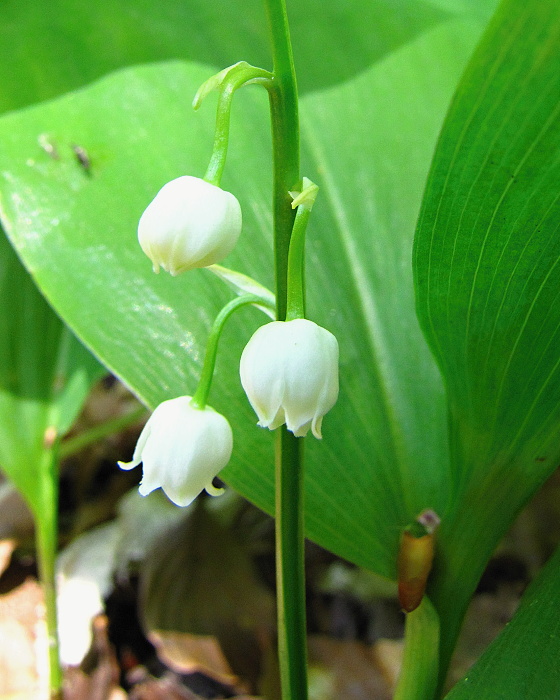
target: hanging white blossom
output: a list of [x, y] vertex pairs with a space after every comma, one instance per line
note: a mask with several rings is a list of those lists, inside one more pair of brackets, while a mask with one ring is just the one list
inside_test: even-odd
[[204, 409], [192, 407], [190, 396], [183, 396], [163, 402], [157, 407], [146, 424], [138, 440], [132, 461], [128, 463], [118, 462], [121, 469], [130, 469], [142, 463], [143, 467], [143, 477], [139, 489], [141, 496], [161, 487], [171, 501], [180, 506], [188, 506], [204, 488], [213, 495], [221, 493], [222, 489], [216, 489], [212, 484], [212, 480], [227, 464], [231, 456], [233, 444], [232, 430], [226, 418], [207, 405]]
[[259, 419], [258, 425], [272, 430], [283, 424], [298, 437], [305, 436], [310, 428], [315, 438], [321, 438], [321, 427], [323, 416], [335, 405], [338, 395], [338, 342], [333, 334], [309, 320], [296, 319], [288, 322], [275, 321], [260, 327], [254, 334], [242, 353], [240, 371], [242, 385]]
[[232, 251], [240, 235], [242, 224], [241, 208], [238, 201], [234, 195], [199, 178], [188, 176], [182, 176], [165, 184], [143, 213], [138, 226], [138, 239], [143, 251], [152, 260], [154, 272], [159, 272], [160, 266], [174, 276], [190, 269], [204, 267], [220, 262]]

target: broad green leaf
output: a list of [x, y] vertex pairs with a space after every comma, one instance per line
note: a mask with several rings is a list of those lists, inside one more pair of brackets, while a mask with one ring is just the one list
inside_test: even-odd
[[[393, 578], [400, 528], [427, 506], [443, 512], [447, 501], [448, 467], [445, 406], [440, 378], [419, 329], [415, 315], [410, 261], [413, 231], [430, 158], [446, 105], [480, 27], [454, 20], [423, 35], [347, 83], [306, 97], [301, 103], [304, 173], [322, 186], [311, 222], [308, 244], [309, 316], [337, 334], [341, 348], [341, 397], [324, 422], [324, 441], [307, 441], [307, 529], [310, 537], [348, 558]], [[203, 174], [210, 152], [213, 122], [211, 103], [195, 114], [190, 109], [191, 96], [212, 71], [202, 66], [176, 62], [125, 70], [65, 98], [8, 116], [0, 121], [1, 221], [37, 282], [78, 335], [152, 407], [166, 398], [194, 391], [208, 329], [215, 314], [232, 293], [210, 273], [201, 269], [174, 279], [154, 273], [136, 243], [135, 226], [146, 205], [165, 181], [184, 173]], [[273, 287], [270, 200], [270, 147], [266, 95], [253, 86], [236, 95], [230, 151], [223, 186], [238, 195], [244, 212], [244, 232], [240, 244], [224, 264]], [[262, 319], [259, 311], [248, 309], [229, 321], [219, 354], [216, 381], [209, 402], [232, 421], [235, 437], [234, 457], [223, 478], [267, 511], [273, 507], [272, 435], [255, 427], [256, 420], [240, 387], [237, 368], [242, 347]], [[70, 146], [84, 146], [92, 162], [89, 173], [80, 167]], [[59, 159], [51, 158], [37, 143], [43, 133], [56, 145]]]
[[[471, 62], [448, 115], [435, 156], [418, 227], [414, 260], [419, 317], [447, 384], [451, 417], [451, 454], [455, 484], [455, 501], [440, 530], [440, 572], [433, 582], [435, 601], [457, 619], [489, 555], [521, 506], [557, 465], [560, 458], [560, 239], [559, 234], [560, 130], [560, 95], [558, 73], [560, 62], [560, 7], [555, 0], [505, 0]], [[452, 637], [455, 625], [442, 623]]]
[[[46, 5], [43, 0], [5, 0], [0, 6], [0, 111], [16, 108], [56, 96], [81, 86], [115, 69], [137, 63], [174, 59], [195, 60], [221, 68], [241, 60], [270, 68], [267, 20], [262, 0], [157, 0], [135, 0], [133, 8], [128, 0], [102, 0], [88, 4], [80, 0], [62, 0]], [[420, 0], [348, 0], [342, 4], [336, 0], [300, 0], [288, 3], [300, 89], [305, 92], [347, 79], [428, 29], [444, 21], [456, 12], [463, 12], [463, 0], [450, 0], [448, 8], [440, 9]], [[465, 15], [474, 13], [470, 7]]]
[[39, 475], [44, 451], [45, 430], [53, 427], [59, 435], [66, 432], [77, 415], [93, 381], [100, 376], [102, 369], [87, 350], [80, 345], [50, 308], [21, 264], [5, 236], [0, 235], [0, 466], [22, 493], [32, 508], [36, 510], [42, 497]]
[[510, 700], [514, 698], [554, 700], [560, 696], [560, 618], [558, 611], [560, 604], [560, 550], [552, 558], [524, 595], [521, 605], [513, 619], [468, 673], [447, 696], [447, 700], [477, 700], [483, 697], [490, 697], [494, 700]]
[[428, 4], [441, 11], [464, 17], [476, 18], [486, 23], [491, 17], [498, 3], [494, 0], [425, 0]]

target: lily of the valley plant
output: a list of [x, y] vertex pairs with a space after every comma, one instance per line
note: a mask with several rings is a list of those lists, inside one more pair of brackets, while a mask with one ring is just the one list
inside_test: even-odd
[[[493, 553], [521, 510], [560, 464], [560, 3], [556, 0], [291, 2], [296, 13], [302, 85], [307, 93], [299, 102], [284, 0], [265, 0], [272, 50], [267, 70], [239, 61], [208, 79], [208, 66], [249, 39], [255, 57], [264, 49], [256, 6], [201, 0], [135, 3], [134, 30], [125, 3], [52, 3], [46, 23], [41, 0], [0, 3], [0, 26], [32, 48], [39, 37], [52, 51], [9, 50], [0, 65], [0, 468], [15, 483], [36, 519], [38, 569], [44, 588], [51, 691], [58, 698], [63, 683], [56, 638], [72, 625], [62, 608], [56, 626], [55, 559], [58, 545], [59, 462], [87, 443], [135, 422], [143, 411], [72, 436], [67, 434], [90, 388], [104, 370], [77, 338], [154, 410], [125, 469], [142, 464], [141, 493], [164, 492], [139, 502], [148, 508], [164, 493], [178, 505], [219, 493], [225, 481], [275, 517], [279, 666], [283, 700], [307, 700], [304, 532], [316, 543], [392, 583], [405, 613], [404, 652], [394, 700], [436, 700], [446, 692], [453, 651], [471, 598]], [[450, 691], [449, 700], [560, 698], [560, 556], [555, 557], [510, 624], [468, 675]], [[305, 170], [322, 184], [318, 187], [301, 175], [299, 108], [304, 116]], [[341, 340], [341, 400], [338, 400], [338, 343]], [[202, 108], [215, 99], [216, 122]], [[99, 611], [104, 594], [100, 588], [92, 604]], [[270, 212], [262, 198], [271, 182]], [[58, 42], [61, 20], [69, 42]]]
[[[286, 100], [286, 88], [296, 98], [288, 103], [289, 124], [272, 108], [273, 140], [278, 142], [280, 130], [293, 129], [294, 143], [284, 151], [276, 149], [275, 169], [291, 161], [294, 179], [276, 181], [274, 199], [282, 202], [282, 216], [277, 210], [273, 239], [286, 241], [280, 254], [284, 263], [283, 280], [278, 281], [281, 296], [276, 296], [276, 321], [264, 325], [253, 334], [240, 358], [240, 380], [262, 427], [281, 430], [278, 467], [280, 488], [277, 495], [278, 539], [279, 543], [278, 572], [279, 590], [284, 592], [279, 605], [279, 647], [283, 697], [302, 700], [307, 696], [303, 575], [302, 451], [296, 443], [310, 431], [320, 439], [323, 417], [334, 406], [338, 395], [338, 342], [332, 333], [305, 318], [303, 273], [305, 232], [318, 187], [299, 175], [299, 163], [297, 101], [285, 11], [281, 2], [269, 2], [275, 61], [289, 61], [284, 87], [279, 75], [241, 62], [215, 75], [200, 88], [194, 100], [195, 109], [212, 89], [219, 92], [214, 148], [204, 179], [182, 174], [163, 186], [140, 218], [137, 237], [155, 272], [162, 268], [174, 276], [186, 271], [219, 263], [232, 251], [240, 235], [242, 223], [241, 207], [235, 196], [219, 187], [227, 152], [231, 103], [234, 92], [245, 84], [258, 83], [268, 90], [272, 106]], [[263, 295], [243, 294], [223, 307], [210, 332], [199, 384], [192, 396], [186, 395], [163, 402], [156, 409], [141, 434], [131, 463], [119, 463], [124, 470], [142, 464], [144, 470], [139, 492], [144, 496], [160, 486], [175, 504], [187, 507], [203, 489], [216, 496], [223, 490], [213, 486], [213, 479], [227, 464], [235, 445], [228, 420], [207, 405], [219, 340], [225, 321], [235, 310], [249, 303], [270, 311], [269, 292]], [[291, 525], [290, 511], [297, 513], [296, 521]], [[287, 624], [291, 614], [298, 624]]]

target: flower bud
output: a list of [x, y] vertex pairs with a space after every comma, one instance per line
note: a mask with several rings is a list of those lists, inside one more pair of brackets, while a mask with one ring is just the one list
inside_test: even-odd
[[231, 455], [233, 443], [232, 430], [226, 418], [208, 406], [203, 409], [192, 407], [190, 396], [183, 396], [160, 403], [146, 424], [140, 436], [131, 462], [118, 464], [123, 469], [131, 469], [143, 462], [143, 478], [139, 488], [140, 495], [145, 496], [160, 486], [171, 501], [180, 506], [188, 506], [204, 488], [215, 496], [222, 491], [212, 486], [212, 480], [227, 464]]
[[338, 344], [335, 336], [325, 329], [308, 320], [297, 319], [285, 322], [272, 322], [260, 327], [254, 334], [242, 353], [240, 371], [242, 385], [259, 419], [258, 424], [272, 430], [283, 424], [298, 437], [305, 436], [310, 428], [316, 438], [321, 438], [321, 425], [323, 417], [334, 405], [338, 396]]
[[241, 233], [242, 217], [239, 203], [234, 195], [199, 178], [188, 176], [182, 176], [171, 181], [162, 188], [141, 216], [138, 228], [138, 239], [143, 251], [152, 260], [154, 272], [158, 273], [160, 266], [174, 276], [189, 269], [205, 267], [223, 260], [233, 249]]

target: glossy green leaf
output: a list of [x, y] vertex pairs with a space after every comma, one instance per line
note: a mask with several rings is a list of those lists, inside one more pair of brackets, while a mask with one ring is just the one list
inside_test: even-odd
[[[560, 96], [558, 76], [560, 61], [560, 7], [555, 0], [505, 0], [472, 60], [447, 117], [430, 174], [417, 233], [414, 262], [419, 316], [447, 384], [451, 416], [451, 453], [455, 486], [455, 500], [441, 527], [438, 572], [432, 583], [432, 595], [444, 619], [449, 615], [457, 621], [493, 548], [522, 505], [557, 465], [560, 458], [560, 239], [559, 234], [560, 130]], [[456, 623], [441, 625], [453, 637]]]
[[34, 511], [39, 508], [42, 495], [40, 474], [44, 450], [45, 430], [52, 427], [59, 434], [66, 432], [79, 411], [93, 381], [100, 376], [101, 367], [77, 341], [50, 308], [21, 264], [5, 236], [0, 235], [0, 466], [22, 493]]
[[[135, 0], [133, 7], [128, 0], [102, 0], [87, 4], [80, 0], [61, 0], [47, 5], [41, 0], [5, 0], [0, 6], [0, 111], [16, 108], [56, 96], [81, 86], [115, 69], [137, 63], [174, 59], [195, 60], [221, 68], [241, 60], [270, 68], [266, 15], [262, 0], [216, 0]], [[419, 0], [348, 0], [342, 5], [331, 0], [299, 0], [289, 4], [300, 91], [306, 92], [347, 79], [428, 29], [465, 10], [459, 0], [451, 0], [445, 9]], [[474, 14], [469, 6], [465, 15]], [[328, 45], [327, 65], [325, 49]]]
[[[435, 139], [456, 80], [480, 28], [470, 22], [453, 21], [429, 31], [349, 82], [301, 100], [304, 173], [321, 186], [308, 237], [309, 316], [337, 334], [341, 348], [341, 396], [336, 408], [324, 419], [324, 441], [307, 440], [307, 527], [309, 536], [346, 557], [393, 578], [400, 528], [427, 506], [442, 512], [447, 500], [448, 471], [444, 398], [440, 379], [415, 317], [410, 263], [413, 230]], [[150, 405], [195, 389], [208, 327], [231, 292], [210, 273], [201, 269], [174, 279], [166, 275], [155, 276], [137, 244], [135, 230], [140, 214], [161, 185], [178, 174], [203, 174], [210, 152], [213, 121], [211, 102], [194, 114], [189, 103], [199, 84], [212, 73], [208, 68], [176, 62], [127, 70], [62, 99], [5, 117], [0, 123], [1, 218], [28, 267], [56, 308], [95, 352]], [[266, 95], [253, 86], [236, 95], [230, 153], [222, 185], [240, 198], [245, 218], [241, 243], [224, 264], [272, 287], [270, 147]], [[216, 381], [209, 402], [231, 420], [235, 435], [234, 457], [223, 478], [269, 512], [273, 504], [272, 435], [259, 429], [240, 385], [237, 366], [242, 347], [263, 317], [249, 308], [229, 321], [219, 354]], [[86, 148], [92, 165], [87, 173], [76, 160], [72, 144]], [[38, 140], [42, 133], [57, 148], [58, 160], [41, 149]]]
[[510, 700], [514, 698], [554, 700], [560, 696], [560, 666], [557, 661], [560, 656], [560, 618], [558, 611], [560, 604], [560, 550], [553, 557], [524, 595], [521, 605], [513, 619], [468, 673], [447, 696], [447, 700], [477, 700], [483, 697], [490, 697], [494, 700]]

